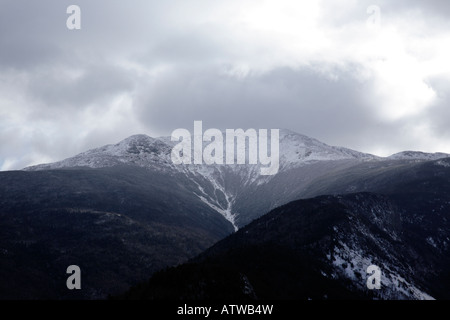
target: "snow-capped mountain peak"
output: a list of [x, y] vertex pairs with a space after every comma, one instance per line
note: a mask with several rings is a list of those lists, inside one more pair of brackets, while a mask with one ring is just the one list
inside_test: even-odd
[[280, 130], [280, 162], [282, 167], [287, 168], [295, 167], [314, 162], [321, 161], [350, 160], [350, 159], [359, 160], [372, 160], [379, 159], [379, 157], [369, 154], [363, 153], [342, 147], [330, 146], [318, 140], [292, 131], [283, 129], [284, 130]]
[[[58, 162], [28, 167], [24, 169], [29, 171], [40, 170], [55, 169], [69, 167], [88, 167], [93, 168], [108, 167], [120, 164], [128, 164], [137, 165], [143, 167], [167, 167], [174, 168], [171, 159], [171, 151], [176, 142], [172, 142], [170, 137], [164, 137], [154, 138], [144, 134], [137, 134], [129, 137], [117, 143], [95, 148]], [[377, 159], [378, 157], [345, 148], [330, 146], [317, 140], [301, 134], [296, 133], [290, 130], [282, 129], [280, 132], [280, 164], [282, 168], [287, 169], [317, 161], [328, 161], [350, 159], [368, 160], [373, 159]]]
[[157, 138], [153, 138], [146, 135], [141, 134], [131, 136], [115, 144], [106, 145], [98, 148], [95, 148], [58, 162], [33, 166], [24, 169], [28, 171], [57, 169], [73, 167], [86, 167], [93, 168], [110, 167], [122, 164], [129, 164], [144, 167], [155, 166], [157, 167], [165, 164], [169, 164], [171, 147], [164, 142]]
[[[171, 141], [171, 137], [154, 138], [143, 134], [131, 136], [117, 143], [104, 146], [86, 151], [75, 156], [58, 162], [30, 167], [23, 169], [29, 171], [58, 169], [74, 167], [85, 167], [94, 168], [111, 167], [119, 165], [131, 165], [164, 172], [171, 175], [176, 174], [183, 174], [197, 186], [197, 190], [192, 190], [202, 201], [215, 210], [220, 213], [236, 227], [234, 210], [235, 200], [240, 193], [239, 188], [229, 186], [236, 183], [243, 189], [252, 185], [256, 186], [268, 183], [275, 176], [262, 176], [260, 172], [261, 164], [232, 165], [222, 164], [207, 165], [203, 164], [184, 164], [178, 165], [174, 164], [171, 158], [171, 151], [178, 142]], [[322, 161], [349, 160], [364, 160], [377, 158], [374, 156], [368, 155], [344, 148], [329, 146], [315, 139], [282, 128], [279, 133], [280, 163], [279, 171], [285, 171]], [[204, 141], [203, 148], [208, 143]]]
[[445, 158], [450, 157], [450, 154], [444, 153], [428, 153], [417, 151], [404, 151], [392, 155], [388, 157], [388, 159], [397, 160], [437, 160]]
[[[86, 151], [75, 156], [58, 162], [30, 167], [23, 169], [28, 171], [47, 170], [78, 167], [100, 168], [124, 165], [141, 167], [171, 175], [180, 174], [185, 176], [192, 184], [192, 192], [206, 204], [224, 216], [237, 229], [236, 220], [239, 215], [237, 202], [246, 200], [238, 199], [244, 190], [254, 189], [266, 185], [281, 173], [297, 171], [303, 174], [308, 171], [309, 180], [324, 174], [323, 169], [316, 169], [310, 172], [306, 169], [310, 165], [318, 164], [322, 168], [332, 167], [346, 163], [355, 164], [368, 161], [377, 161], [385, 159], [434, 159], [438, 156], [443, 158], [445, 154], [428, 155], [423, 153], [416, 153], [407, 152], [388, 158], [382, 158], [341, 147], [330, 146], [310, 137], [288, 130], [282, 129], [279, 133], [279, 170], [277, 174], [265, 176], [260, 174], [261, 164], [175, 164], [171, 157], [173, 147], [178, 143], [169, 137], [154, 138], [143, 134], [131, 136], [117, 143], [104, 146]], [[276, 200], [271, 206], [281, 205], [284, 200]], [[209, 143], [203, 141], [203, 148]], [[248, 148], [248, 146], [241, 146], [237, 148]], [[283, 194], [282, 199], [288, 198]]]

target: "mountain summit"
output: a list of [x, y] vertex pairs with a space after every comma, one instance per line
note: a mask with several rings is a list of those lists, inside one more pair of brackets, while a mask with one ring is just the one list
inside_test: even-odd
[[[33, 166], [28, 167], [24, 169], [29, 171], [55, 169], [71, 167], [88, 167], [92, 168], [109, 167], [121, 164], [125, 164], [136, 165], [142, 167], [162, 167], [177, 169], [178, 166], [173, 165], [170, 157], [171, 151], [176, 142], [171, 141], [171, 137], [165, 137], [153, 138], [144, 134], [139, 134], [128, 137], [116, 144], [107, 145], [84, 152], [77, 155], [58, 162]], [[280, 132], [280, 163], [284, 170], [317, 161], [326, 161], [352, 159], [367, 160], [372, 160], [380, 158], [370, 154], [368, 154], [341, 147], [330, 146], [315, 139], [309, 137], [283, 128]]]
[[[37, 171], [79, 167], [98, 168], [108, 168], [118, 166], [133, 166], [160, 172], [172, 176], [181, 175], [191, 181], [196, 187], [190, 190], [208, 206], [222, 215], [237, 229], [253, 220], [261, 214], [278, 206], [305, 196], [313, 196], [324, 194], [317, 190], [309, 191], [307, 187], [313, 182], [334, 172], [369, 162], [376, 166], [385, 161], [429, 160], [437, 157], [442, 158], [446, 154], [434, 154], [404, 152], [387, 158], [383, 158], [342, 147], [331, 146], [312, 138], [283, 128], [279, 133], [280, 156], [278, 174], [271, 176], [260, 176], [259, 164], [234, 165], [220, 164], [173, 164], [170, 153], [177, 142], [171, 141], [171, 137], [153, 138], [143, 134], [131, 136], [118, 143], [95, 148], [59, 162], [28, 167], [24, 171]], [[253, 198], [255, 194], [259, 196], [256, 206]]]
[[[127, 165], [140, 167], [159, 171], [171, 175], [182, 174], [195, 182], [197, 189], [192, 191], [204, 202], [220, 213], [230, 221], [236, 229], [253, 218], [238, 217], [241, 210], [239, 203], [244, 187], [248, 191], [259, 187], [274, 179], [274, 176], [261, 176], [259, 172], [260, 164], [236, 165], [217, 164], [209, 165], [205, 164], [175, 165], [171, 158], [171, 151], [177, 142], [173, 142], [170, 137], [154, 138], [141, 134], [131, 136], [115, 144], [107, 145], [86, 151], [75, 156], [58, 162], [28, 167], [23, 170], [28, 171], [37, 171], [79, 167], [98, 168], [104, 168]], [[378, 160], [376, 156], [355, 151], [347, 148], [331, 146], [309, 137], [283, 128], [280, 132], [280, 169], [278, 175], [313, 164], [333, 162], [340, 163], [348, 161], [355, 162]], [[267, 209], [271, 209], [278, 203], [274, 203]]]

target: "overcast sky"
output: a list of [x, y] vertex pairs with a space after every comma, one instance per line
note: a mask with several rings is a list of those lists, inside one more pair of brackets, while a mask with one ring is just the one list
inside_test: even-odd
[[[331, 0], [322, 1], [188, 0], [171, 1], [117, 0], [0, 0], [0, 170], [20, 169], [29, 165], [60, 160], [101, 145], [115, 143], [133, 134], [144, 133], [155, 137], [169, 134], [178, 127], [193, 130], [193, 120], [203, 120], [203, 128], [265, 128], [269, 129], [286, 128], [318, 139], [328, 144], [342, 146], [383, 156], [406, 150], [450, 152], [450, 1], [425, 1], [411, 0], [381, 1]], [[81, 30], [70, 30], [66, 27], [67, 7], [76, 3], [81, 9]]]

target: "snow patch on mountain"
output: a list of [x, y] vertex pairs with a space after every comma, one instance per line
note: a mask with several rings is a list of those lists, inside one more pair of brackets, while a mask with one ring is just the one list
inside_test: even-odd
[[435, 162], [434, 164], [439, 166], [446, 167], [450, 167], [450, 158], [445, 158], [447, 159], [443, 159]]
[[450, 154], [444, 153], [428, 153], [417, 151], [404, 151], [392, 155], [386, 158], [396, 160], [436, 160], [450, 157]]
[[374, 155], [363, 153], [342, 147], [330, 146], [315, 139], [284, 129], [280, 131], [280, 168], [285, 170], [301, 166], [320, 161], [332, 161], [356, 159], [363, 161], [381, 159]]
[[[363, 250], [350, 247], [342, 241], [339, 241], [338, 246], [334, 247], [332, 255], [327, 255], [327, 259], [331, 260], [332, 264], [335, 268], [335, 272], [331, 277], [336, 278], [342, 276], [349, 279], [358, 286], [363, 289], [366, 285], [367, 277], [367, 268], [371, 265], [376, 265], [371, 257], [365, 254]], [[385, 261], [379, 266], [382, 272], [381, 277], [381, 289], [374, 292], [380, 299], [397, 299], [402, 296], [404, 299], [425, 300], [435, 300], [432, 296], [424, 292], [408, 281], [392, 268]]]
[[127, 164], [136, 165], [142, 167], [150, 167], [154, 168], [169, 167], [173, 166], [170, 156], [172, 147], [159, 139], [150, 137], [146, 135], [134, 135], [116, 144], [108, 145], [86, 151], [75, 156], [58, 162], [28, 167], [24, 169], [30, 171], [60, 169], [74, 167], [84, 167], [95, 168], [110, 167], [122, 164]]
[[[394, 293], [396, 292], [402, 294], [406, 299], [415, 300], [436, 300], [431, 296], [424, 292], [408, 281], [406, 279], [390, 269], [388, 265], [383, 265], [383, 271], [381, 279], [382, 286]], [[387, 296], [389, 297], [392, 295], [388, 292]]]
[[[235, 222], [235, 217], [232, 212], [232, 198], [221, 185], [217, 184], [217, 182], [213, 179], [209, 180], [212, 182], [215, 189], [215, 191], [219, 190], [224, 195], [226, 202], [225, 208], [222, 204], [221, 206], [219, 199], [211, 197], [211, 194], [207, 193], [201, 185], [196, 181], [192, 180], [197, 186], [200, 193], [199, 195], [195, 190], [194, 192], [199, 198], [202, 201], [210, 207], [222, 215], [231, 223], [237, 232], [238, 228]], [[216, 193], [212, 193], [215, 195]]]

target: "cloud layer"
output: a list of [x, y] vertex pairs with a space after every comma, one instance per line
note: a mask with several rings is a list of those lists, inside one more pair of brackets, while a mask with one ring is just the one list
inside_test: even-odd
[[153, 136], [168, 135], [177, 128], [192, 128], [193, 120], [203, 120], [204, 126], [219, 128], [286, 128], [315, 137], [327, 143], [382, 155], [387, 155], [404, 150], [413, 150], [450, 152], [449, 99], [450, 62], [450, 6], [447, 1], [381, 1], [377, 2], [348, 0], [334, 1], [196, 1], [124, 1], [76, 0], [81, 9], [81, 30], [67, 30], [67, 8], [73, 1], [51, 1], [0, 0], [0, 170], [9, 170], [43, 162], [59, 160], [90, 148], [118, 141], [132, 134], [145, 133]]

